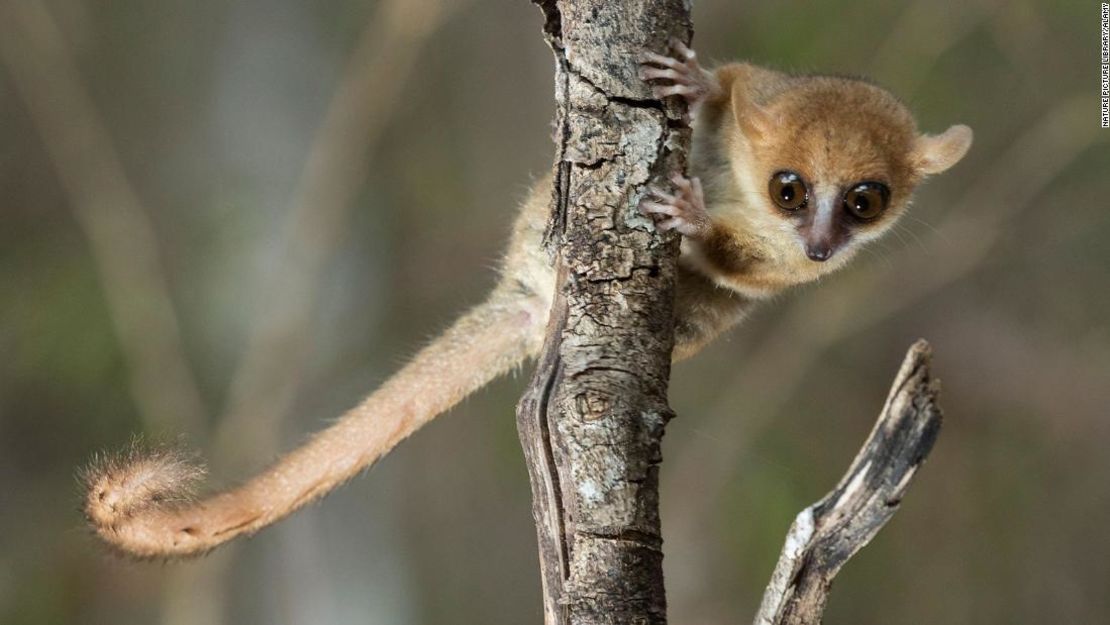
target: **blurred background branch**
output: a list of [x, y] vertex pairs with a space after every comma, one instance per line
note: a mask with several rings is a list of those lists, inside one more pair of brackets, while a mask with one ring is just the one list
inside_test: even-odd
[[[260, 278], [264, 286], [247, 341], [247, 349], [233, 375], [227, 407], [218, 422], [213, 441], [212, 464], [236, 471], [255, 471], [281, 450], [283, 425], [300, 390], [312, 340], [311, 321], [318, 308], [324, 272], [348, 232], [356, 195], [366, 181], [371, 150], [398, 106], [420, 50], [446, 17], [463, 3], [444, 4], [441, 0], [382, 0], [362, 28], [312, 143], [288, 215], [283, 222], [277, 265]], [[214, 599], [226, 594], [237, 545], [232, 545], [203, 566], [183, 568], [169, 582], [163, 615], [168, 625], [212, 625], [215, 618], [226, 619], [226, 600]], [[292, 550], [289, 540], [282, 541], [283, 550], [296, 551], [300, 568], [313, 567], [316, 549], [302, 545]], [[291, 586], [289, 602], [312, 605], [313, 586]], [[297, 531], [296, 542], [313, 542], [312, 531]]]
[[67, 43], [44, 4], [37, 0], [0, 3], [0, 57], [40, 134], [97, 267], [118, 339], [128, 361], [131, 379], [130, 388], [148, 432], [165, 435], [183, 432], [204, 433], [207, 424], [206, 411], [182, 345], [181, 333], [162, 264], [154, 226], [127, 177], [112, 140], [81, 79]]
[[[241, 468], [257, 467], [279, 449], [281, 425], [299, 391], [311, 341], [310, 322], [320, 296], [322, 275], [347, 230], [356, 194], [365, 182], [371, 150], [400, 102], [419, 50], [448, 15], [464, 3], [438, 0], [383, 0], [363, 28], [311, 146], [289, 214], [285, 219], [278, 265], [260, 279], [265, 287], [248, 340], [247, 349], [231, 380], [230, 397], [216, 437], [216, 455], [224, 462], [234, 459]], [[242, 440], [257, 441], [244, 450]]]
[[[233, 376], [229, 404], [216, 429], [214, 463], [255, 469], [280, 449], [281, 425], [299, 389], [310, 338], [309, 328], [324, 270], [346, 232], [354, 199], [365, 180], [370, 150], [395, 110], [422, 44], [460, 3], [444, 4], [439, 0], [384, 0], [365, 24], [311, 146], [283, 233], [280, 265], [262, 279], [267, 286], [240, 365]], [[131, 364], [133, 393], [149, 433], [187, 433], [204, 441], [209, 422], [182, 346], [178, 324], [159, 256], [155, 230], [126, 176], [111, 137], [83, 85], [67, 42], [44, 4], [33, 0], [0, 5], [0, 51], [55, 163], [98, 266], [121, 345]], [[171, 625], [223, 623], [234, 547], [201, 563], [176, 568], [167, 582], [162, 620]]]

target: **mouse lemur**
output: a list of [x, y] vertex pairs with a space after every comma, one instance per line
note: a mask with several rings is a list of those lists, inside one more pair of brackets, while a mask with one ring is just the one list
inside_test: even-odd
[[[675, 43], [674, 57], [648, 53], [640, 70], [658, 97], [682, 97], [688, 102], [694, 123], [689, 178], [675, 175], [669, 188], [634, 189], [641, 211], [654, 219], [658, 230], [676, 230], [683, 235], [676, 300], [676, 359], [688, 358], [725, 329], [737, 323], [754, 302], [798, 284], [810, 282], [845, 265], [863, 245], [883, 235], [907, 209], [912, 192], [925, 177], [945, 171], [963, 158], [973, 140], [970, 128], [959, 124], [938, 135], [919, 134], [910, 111], [890, 93], [866, 81], [830, 76], [794, 76], [744, 63], [726, 64], [711, 72], [700, 67], [692, 50]], [[135, 453], [95, 464], [86, 471], [85, 512], [95, 532], [113, 548], [140, 557], [168, 557], [201, 553], [235, 537], [257, 531], [343, 483], [473, 391], [539, 351], [554, 289], [554, 271], [541, 244], [551, 193], [551, 179], [540, 180], [521, 207], [500, 270], [501, 279], [486, 301], [467, 313], [371, 395], [329, 427], [240, 486], [194, 502], [181, 497], [200, 470], [170, 452]]]

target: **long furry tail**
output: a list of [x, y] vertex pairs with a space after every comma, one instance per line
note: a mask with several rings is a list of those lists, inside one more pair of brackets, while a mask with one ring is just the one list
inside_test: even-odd
[[93, 462], [83, 475], [86, 487], [85, 514], [95, 533], [113, 548], [136, 557], [170, 557], [200, 554], [240, 535], [256, 532], [335, 488], [378, 459], [420, 427], [496, 377], [523, 361], [535, 350], [543, 313], [530, 297], [500, 289], [485, 303], [471, 310], [374, 393], [332, 425], [239, 487], [193, 502], [187, 494], [203, 475], [203, 469], [180, 453], [169, 450], [139, 452], [136, 446], [119, 458]]

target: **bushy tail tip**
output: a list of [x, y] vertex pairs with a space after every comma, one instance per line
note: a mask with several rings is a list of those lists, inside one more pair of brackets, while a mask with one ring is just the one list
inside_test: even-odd
[[206, 472], [195, 456], [179, 447], [164, 446], [151, 448], [136, 440], [123, 453], [97, 456], [81, 473], [80, 478], [85, 490], [84, 512], [89, 521], [99, 533], [115, 527], [140, 511], [159, 506], [172, 506], [192, 499], [196, 487], [203, 479]]

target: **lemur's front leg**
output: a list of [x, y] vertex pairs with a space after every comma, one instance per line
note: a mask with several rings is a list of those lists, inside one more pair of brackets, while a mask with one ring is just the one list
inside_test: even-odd
[[[653, 94], [658, 98], [679, 96], [686, 100], [691, 117], [695, 117], [703, 104], [719, 92], [720, 86], [715, 76], [700, 66], [695, 52], [679, 40], [672, 40], [673, 56], [663, 55], [648, 51], [642, 57], [640, 76], [644, 81], [653, 81]], [[679, 173], [670, 180], [675, 186], [673, 194], [655, 187], [648, 188], [650, 197], [646, 196], [639, 206], [641, 212], [653, 218], [659, 231], [675, 230], [690, 238], [702, 239], [708, 236], [712, 229], [712, 221], [706, 208], [704, 195], [699, 178], [689, 179]]]

